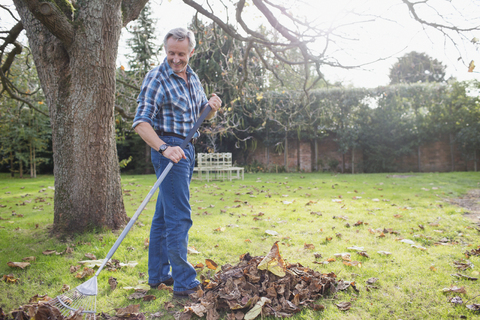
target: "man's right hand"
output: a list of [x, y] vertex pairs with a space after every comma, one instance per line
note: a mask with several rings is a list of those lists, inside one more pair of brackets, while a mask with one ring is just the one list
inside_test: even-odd
[[184, 151], [178, 146], [170, 146], [161, 154], [170, 160], [175, 163], [178, 163], [182, 158], [185, 159], [186, 159], [186, 157]]

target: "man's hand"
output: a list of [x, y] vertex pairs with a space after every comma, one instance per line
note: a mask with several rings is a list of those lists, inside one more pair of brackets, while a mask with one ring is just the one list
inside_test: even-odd
[[212, 110], [211, 111], [208, 115], [207, 114], [206, 120], [209, 120], [214, 117], [217, 111], [221, 106], [222, 105], [222, 101], [216, 94], [212, 94], [212, 95], [208, 102]]
[[177, 163], [183, 158], [183, 159], [187, 159], [186, 158], [184, 151], [178, 146], [170, 146], [161, 154], [164, 156], [172, 161], [172, 162]]
[[209, 100], [209, 104], [211, 107], [213, 109], [211, 110], [216, 112], [221, 106], [222, 105], [222, 101], [217, 95], [213, 93], [211, 98]]

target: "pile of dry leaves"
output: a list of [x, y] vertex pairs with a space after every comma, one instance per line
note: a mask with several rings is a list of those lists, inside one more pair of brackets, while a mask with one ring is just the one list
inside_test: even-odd
[[[195, 315], [211, 320], [219, 319], [221, 314], [232, 320], [240, 319], [251, 320], [256, 318], [260, 315], [264, 316], [287, 317], [299, 312], [301, 308], [308, 307], [316, 311], [324, 310], [324, 305], [315, 304], [316, 300], [328, 294], [351, 287], [356, 290], [355, 284], [337, 279], [334, 273], [323, 274], [298, 264], [289, 264], [284, 261], [279, 252], [278, 243], [275, 243], [270, 251], [265, 257], [261, 256], [253, 257], [248, 253], [241, 256], [238, 264], [234, 266], [227, 264], [222, 266], [220, 271], [211, 276], [200, 275], [204, 289], [191, 295], [183, 310], [175, 314], [176, 319], [186, 320]], [[81, 309], [68, 317], [62, 316], [58, 310], [48, 302], [51, 298], [43, 296], [30, 301], [31, 304], [23, 306], [7, 315], [0, 309], [0, 320], [26, 320], [34, 318], [36, 320], [82, 320]], [[100, 318], [109, 319], [117, 319], [142, 320], [146, 317], [138, 310], [140, 305], [134, 305], [137, 309], [126, 312], [128, 316], [118, 314], [113, 318], [104, 314], [100, 314]], [[342, 310], [350, 309], [350, 302], [336, 305]]]
[[252, 257], [248, 254], [242, 255], [238, 264], [234, 266], [228, 265], [222, 266], [222, 270], [210, 278], [202, 278], [205, 291], [200, 290], [193, 294], [194, 302], [184, 308], [184, 312], [177, 318], [188, 319], [194, 314], [200, 317], [206, 316], [208, 320], [220, 319], [219, 312], [226, 312], [229, 319], [253, 319], [260, 315], [264, 316], [287, 317], [298, 312], [304, 307], [309, 307], [318, 311], [323, 310], [324, 306], [313, 303], [319, 298], [329, 293], [333, 293], [337, 290], [344, 290], [351, 286], [355, 289], [354, 285], [337, 279], [335, 273], [323, 274], [298, 264], [287, 264], [279, 254], [278, 244], [276, 242], [267, 256]]

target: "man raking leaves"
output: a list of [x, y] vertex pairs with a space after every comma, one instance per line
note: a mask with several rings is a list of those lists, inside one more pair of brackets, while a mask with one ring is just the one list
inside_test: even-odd
[[[138, 100], [138, 107], [133, 126], [135, 130], [152, 149], [151, 159], [158, 178], [172, 160], [175, 164], [160, 186], [150, 233], [149, 257], [148, 268], [150, 287], [155, 288], [162, 284], [173, 285], [175, 297], [186, 297], [193, 292], [200, 283], [196, 278], [196, 271], [187, 260], [188, 232], [192, 225], [189, 188], [195, 161], [195, 152], [193, 143], [189, 143], [183, 151], [180, 146], [203, 110], [209, 106], [213, 110], [207, 115], [207, 119], [212, 118], [223, 102], [214, 94], [208, 101], [197, 75], [187, 63], [194, 53], [195, 41], [193, 32], [182, 28], [172, 29], [165, 37], [164, 44], [167, 56], [163, 63], [149, 72], [145, 77]], [[199, 136], [195, 132], [194, 139]]]

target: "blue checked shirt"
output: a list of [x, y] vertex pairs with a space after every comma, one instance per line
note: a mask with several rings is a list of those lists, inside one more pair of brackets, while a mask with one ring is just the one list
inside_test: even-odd
[[[165, 58], [163, 63], [149, 72], [146, 76], [143, 82], [140, 93], [137, 99], [138, 105], [136, 114], [133, 123], [133, 128], [137, 126], [140, 122], [147, 122], [155, 129], [178, 134], [186, 137], [204, 108], [208, 102], [207, 98], [196, 73], [187, 64], [187, 76], [189, 85], [188, 87], [183, 78], [175, 74]], [[199, 133], [197, 132], [194, 137], [198, 137]]]

